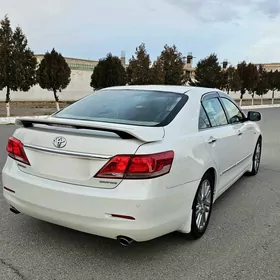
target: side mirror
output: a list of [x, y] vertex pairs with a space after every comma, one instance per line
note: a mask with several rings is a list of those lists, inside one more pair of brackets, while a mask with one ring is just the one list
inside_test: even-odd
[[261, 120], [261, 113], [254, 111], [249, 111], [247, 115], [247, 119], [250, 121], [252, 121], [256, 122]]

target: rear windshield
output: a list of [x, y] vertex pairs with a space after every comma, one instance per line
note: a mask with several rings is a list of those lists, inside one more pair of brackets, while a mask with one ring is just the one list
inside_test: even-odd
[[170, 92], [124, 89], [126, 90], [101, 90], [86, 97], [73, 104], [57, 113], [54, 117], [59, 118], [63, 118], [83, 120], [103, 122], [145, 126], [154, 126], [160, 124], [173, 113], [174, 115], [174, 110], [178, 112], [178, 106], [181, 107], [180, 102], [185, 95]]

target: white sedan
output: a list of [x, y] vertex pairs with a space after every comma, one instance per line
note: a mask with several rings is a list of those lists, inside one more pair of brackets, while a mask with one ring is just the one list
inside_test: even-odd
[[19, 127], [9, 139], [7, 146], [8, 157], [2, 173], [4, 196], [13, 214], [23, 213], [32, 217], [84, 232], [118, 240], [125, 247], [133, 242], [147, 241], [174, 231], [190, 234], [195, 239], [199, 238], [205, 233], [211, 214], [212, 206], [216, 199], [244, 174], [256, 175], [259, 169], [262, 145], [262, 134], [256, 122], [261, 120], [261, 113], [250, 111], [246, 116], [228, 95], [216, 89], [182, 86], [122, 86], [102, 89], [84, 98], [46, 119], [20, 118], [16, 123]]

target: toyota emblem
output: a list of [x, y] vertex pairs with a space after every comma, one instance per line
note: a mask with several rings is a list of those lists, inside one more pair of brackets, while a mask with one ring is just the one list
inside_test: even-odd
[[63, 137], [59, 136], [61, 137], [56, 137], [53, 141], [53, 145], [57, 148], [64, 148], [66, 146], [67, 142], [67, 140]]

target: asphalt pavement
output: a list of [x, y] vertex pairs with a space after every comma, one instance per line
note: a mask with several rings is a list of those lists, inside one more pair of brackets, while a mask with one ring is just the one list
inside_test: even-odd
[[[194, 242], [187, 239], [178, 233], [174, 233], [149, 242], [136, 244], [128, 248], [122, 247], [115, 241], [82, 233], [34, 219], [23, 215], [15, 215], [10, 212], [1, 193], [0, 198], [0, 280], [91, 280], [107, 280], [159, 279], [194, 280], [211, 279], [226, 280], [236, 279], [241, 280], [280, 280], [280, 129], [280, 108], [259, 110], [263, 115], [263, 120], [260, 125], [263, 131], [263, 153], [261, 167], [258, 175], [254, 177], [243, 177], [222, 196], [218, 200], [214, 206], [212, 218], [206, 235], [201, 239]], [[0, 167], [1, 171], [6, 159], [5, 147], [8, 137], [14, 132], [14, 126], [0, 126]]]

